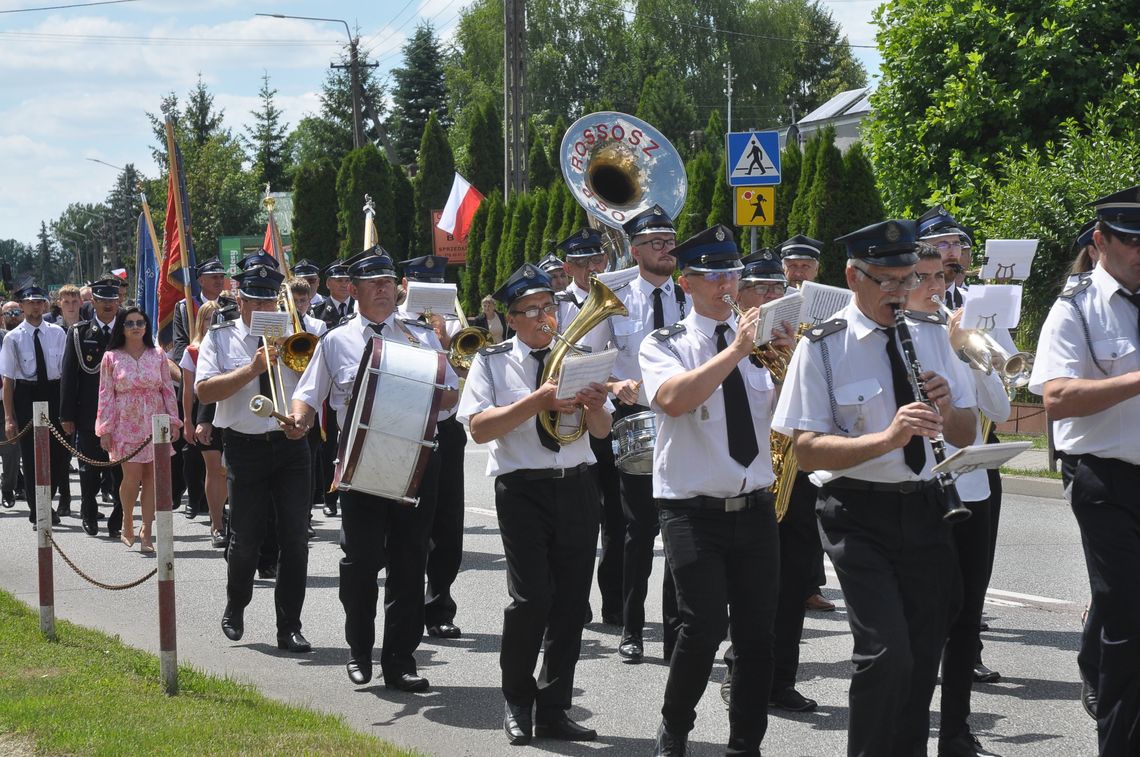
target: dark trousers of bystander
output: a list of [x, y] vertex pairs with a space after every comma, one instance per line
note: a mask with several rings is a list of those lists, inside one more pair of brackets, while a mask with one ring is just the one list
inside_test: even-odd
[[[104, 473], [109, 473], [113, 483], [113, 496], [114, 508], [107, 524], [108, 531], [117, 531], [121, 529], [123, 515], [119, 491], [122, 479], [122, 470], [120, 466], [106, 467], [91, 465], [79, 460], [79, 474], [81, 494], [81, 505], [80, 514], [83, 521], [96, 522], [98, 515], [98, 498], [100, 494]], [[105, 462], [109, 460], [107, 452], [102, 449], [99, 438], [92, 429], [77, 429], [77, 448], [83, 456]]]
[[[39, 386], [36, 382], [18, 381], [14, 389], [15, 418], [20, 431], [32, 420], [33, 402], [47, 402], [52, 425], [60, 435], [64, 434], [58, 424], [60, 396], [59, 380], [53, 380]], [[69, 476], [70, 470], [70, 454], [49, 434], [51, 478], [51, 491], [54, 497], [58, 491], [58, 502], [62, 505], [70, 502]], [[22, 467], [24, 472], [26, 497], [29, 507], [29, 521], [35, 523], [36, 495], [34, 429], [30, 429], [19, 440]]]

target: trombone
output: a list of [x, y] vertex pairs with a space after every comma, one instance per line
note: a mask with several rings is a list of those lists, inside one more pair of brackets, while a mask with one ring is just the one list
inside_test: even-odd
[[265, 349], [268, 363], [267, 374], [270, 392], [270, 398], [260, 394], [254, 396], [250, 401], [249, 408], [256, 416], [267, 418], [273, 418], [288, 426], [295, 426], [293, 418], [280, 411], [289, 409], [289, 399], [285, 393], [285, 388], [282, 363], [291, 368], [284, 359], [272, 355], [272, 349], [280, 350], [282, 345], [288, 342], [289, 337], [277, 336], [271, 337], [267, 334], [262, 334], [262, 345]]

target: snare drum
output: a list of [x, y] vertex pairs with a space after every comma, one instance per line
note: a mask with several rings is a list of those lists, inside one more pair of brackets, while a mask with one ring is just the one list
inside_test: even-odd
[[435, 448], [436, 421], [444, 387], [446, 354], [374, 336], [366, 345], [346, 414], [346, 424], [340, 435], [336, 487], [342, 491], [358, 491], [411, 504], [418, 504], [418, 491], [430, 454]]
[[653, 455], [657, 432], [655, 412], [651, 411], [643, 411], [625, 417], [613, 423], [612, 430], [615, 449], [615, 465], [624, 473], [636, 475], [651, 475], [653, 467]]

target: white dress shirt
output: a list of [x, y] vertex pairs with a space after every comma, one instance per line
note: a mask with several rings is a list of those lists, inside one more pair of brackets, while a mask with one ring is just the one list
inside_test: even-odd
[[0, 375], [7, 379], [37, 381], [36, 359], [34, 347], [35, 331], [39, 330], [41, 347], [44, 353], [48, 380], [60, 380], [63, 355], [66, 348], [66, 332], [62, 327], [43, 321], [39, 327], [33, 327], [25, 320], [7, 333], [0, 348]]
[[[657, 435], [653, 459], [653, 495], [658, 498], [681, 499], [701, 495], [727, 498], [769, 487], [774, 481], [769, 440], [772, 414], [776, 393], [768, 370], [754, 366], [748, 357], [737, 364], [746, 385], [759, 454], [746, 469], [729, 455], [723, 386], [719, 386], [699, 407], [679, 417], [667, 416], [656, 402], [657, 392], [668, 379], [703, 365], [717, 354], [715, 330], [719, 322], [693, 312], [682, 319], [685, 330], [663, 341], [655, 336], [646, 337], [640, 345], [640, 373], [644, 378], [644, 390], [656, 415]], [[730, 317], [724, 339], [730, 344], [735, 337], [736, 317]]]
[[[845, 328], [816, 342], [801, 338], [793, 355], [775, 412], [773, 428], [791, 437], [796, 429], [852, 437], [886, 430], [897, 412], [892, 374], [886, 350], [886, 335], [880, 326], [863, 314], [853, 300], [833, 317], [846, 320]], [[924, 371], [932, 371], [948, 380], [954, 407], [971, 409], [976, 403], [973, 381], [966, 373], [968, 369], [952, 350], [943, 327], [936, 324], [908, 323], [917, 357]], [[845, 477], [884, 483], [930, 480], [935, 462], [929, 440], [923, 439], [927, 459], [921, 473], [915, 474], [905, 462], [902, 447], [847, 469], [814, 471], [809, 477], [819, 487], [834, 478]], [[830, 377], [824, 363], [822, 345], [825, 341], [830, 359]]]
[[[614, 369], [614, 377], [620, 380], [642, 380], [642, 370], [639, 360], [639, 351], [643, 342], [654, 328], [654, 316], [653, 291], [657, 287], [639, 275], [629, 285], [618, 289], [615, 293], [627, 308], [629, 314], [624, 317], [613, 317], [610, 322], [614, 343], [619, 353]], [[665, 326], [670, 326], [681, 320], [684, 314], [677, 300], [677, 284], [669, 277], [660, 287]], [[639, 390], [638, 404], [649, 406], [649, 397], [643, 384]]]
[[[1059, 378], [1098, 379], [1123, 375], [1140, 369], [1137, 307], [1124, 297], [1124, 288], [1106, 271], [1098, 265], [1086, 279], [1088, 286], [1071, 298], [1061, 297], [1054, 303], [1042, 327], [1029, 388], [1035, 394], [1043, 395], [1046, 382]], [[1133, 396], [1097, 413], [1054, 421], [1054, 443], [1057, 450], [1070, 454], [1088, 454], [1140, 465], [1140, 396]], [[1085, 328], [1076, 308], [1084, 315]]]
[[[579, 313], [581, 307], [588, 297], [588, 291], [582, 290], [572, 280], [570, 285], [560, 293], [555, 302], [559, 307], [557, 315], [559, 333], [564, 333]], [[595, 325], [590, 331], [576, 340], [575, 345], [581, 348], [585, 348], [592, 353], [597, 353], [611, 346], [611, 330], [604, 322]]]

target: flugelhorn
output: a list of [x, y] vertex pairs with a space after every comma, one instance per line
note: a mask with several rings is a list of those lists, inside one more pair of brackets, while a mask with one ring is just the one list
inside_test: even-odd
[[455, 298], [455, 311], [460, 324], [460, 330], [452, 337], [449, 352], [448, 359], [453, 368], [458, 369], [469, 370], [476, 353], [491, 342], [490, 330], [469, 325], [458, 297]]
[[[794, 348], [776, 346], [769, 343], [755, 345], [751, 354], [752, 359], [768, 370], [774, 383], [778, 385], [783, 383], [786, 373], [788, 363], [791, 358]], [[721, 298], [733, 311], [738, 319], [743, 318], [744, 312], [735, 301], [732, 295], [726, 294]]]
[[[1031, 353], [1021, 352], [1011, 353], [999, 343], [988, 331], [981, 329], [963, 329], [966, 333], [966, 342], [963, 352], [972, 368], [988, 375], [995, 370], [1006, 389], [1010, 392], [1028, 385], [1032, 371], [1034, 357]], [[932, 295], [932, 299], [949, 318], [953, 312], [938, 295]]]

